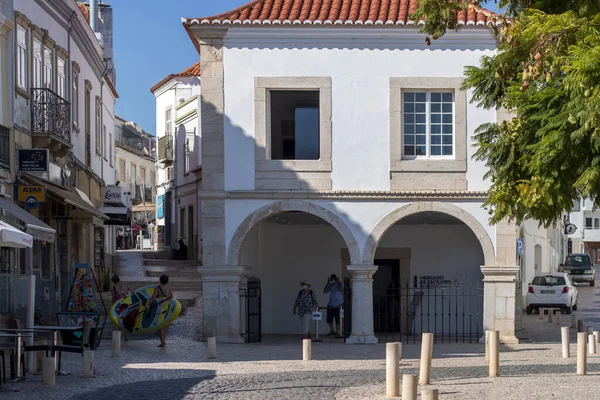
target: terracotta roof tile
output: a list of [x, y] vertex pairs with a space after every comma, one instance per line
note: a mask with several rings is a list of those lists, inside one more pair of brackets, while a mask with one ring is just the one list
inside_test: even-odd
[[86, 5], [82, 3], [78, 3], [78, 6], [83, 15], [85, 19], [85, 20], [89, 22], [89, 11]]
[[150, 90], [153, 93], [159, 88], [165, 84], [170, 80], [177, 77], [189, 77], [200, 76], [200, 62], [198, 62], [184, 70], [178, 73], [169, 75], [153, 86]]
[[[255, 0], [234, 10], [214, 16], [199, 18], [183, 18], [184, 25], [199, 24], [320, 24], [354, 25], [391, 24], [399, 25], [414, 24], [418, 22], [410, 19], [411, 14], [415, 12], [418, 7], [418, 0]], [[491, 11], [469, 5], [468, 12], [458, 12], [458, 20], [460, 25], [484, 25], [497, 22], [498, 16]]]

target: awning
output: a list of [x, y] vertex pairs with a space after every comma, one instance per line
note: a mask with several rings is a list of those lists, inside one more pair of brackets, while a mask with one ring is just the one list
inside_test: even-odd
[[106, 225], [125, 225], [129, 226], [131, 223], [131, 210], [126, 207], [100, 207], [98, 210], [110, 218], [103, 223]]
[[55, 230], [16, 204], [6, 198], [0, 197], [0, 208], [6, 211], [24, 223], [26, 228], [25, 231], [36, 239], [49, 242], [54, 242], [56, 233]]
[[155, 212], [156, 210], [156, 205], [153, 203], [149, 204], [146, 204], [145, 206], [142, 204], [133, 206], [133, 212]]
[[35, 184], [45, 186], [50, 193], [58, 197], [67, 204], [71, 205], [103, 220], [109, 220], [108, 216], [100, 212], [89, 202], [85, 200], [77, 193], [79, 190], [72, 192], [66, 189], [58, 188], [49, 182], [38, 179], [29, 174], [24, 173], [23, 177]]
[[4, 222], [0, 221], [0, 247], [23, 248], [31, 248], [33, 245], [33, 237], [26, 233]]

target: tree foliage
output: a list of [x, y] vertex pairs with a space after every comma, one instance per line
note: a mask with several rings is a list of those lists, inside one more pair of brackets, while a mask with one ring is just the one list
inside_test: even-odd
[[[486, 177], [490, 179], [491, 186], [486, 204], [494, 223], [506, 218], [521, 221], [530, 217], [549, 227], [571, 209], [580, 196], [589, 196], [600, 209], [600, 0], [500, 0], [499, 5], [505, 14], [499, 18], [500, 24], [490, 28], [499, 40], [498, 50], [495, 55], [483, 57], [480, 65], [466, 67], [463, 88], [472, 90], [474, 102], [483, 107], [507, 111], [510, 116], [504, 122], [481, 125], [476, 132], [476, 159], [484, 161], [489, 169]], [[483, 7], [491, 1], [482, 0], [469, 3], [445, 0], [421, 0], [420, 7], [412, 17], [427, 19], [421, 30], [436, 40], [450, 30], [461, 29], [456, 20], [456, 11], [468, 7]]]

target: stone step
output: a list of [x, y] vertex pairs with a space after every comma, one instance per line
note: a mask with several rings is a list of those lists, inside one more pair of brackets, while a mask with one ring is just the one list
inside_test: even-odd
[[170, 259], [171, 255], [170, 249], [169, 251], [161, 251], [143, 252], [143, 257], [145, 260], [160, 259], [166, 260]]
[[201, 277], [200, 273], [195, 269], [178, 269], [170, 267], [148, 267], [146, 271], [146, 276], [151, 277], [157, 278], [164, 274], [168, 275], [171, 278], [178, 277], [192, 279], [200, 279]]
[[144, 259], [144, 265], [147, 266], [175, 267], [182, 268], [197, 268], [199, 262], [196, 260], [176, 260], [154, 259]]
[[[200, 292], [202, 287], [202, 283], [200, 279], [191, 279], [183, 277], [175, 277], [169, 280], [169, 285], [174, 292], [184, 291], [189, 292]], [[128, 277], [122, 277], [122, 281], [126, 282], [134, 289], [145, 286], [150, 285], [157, 285], [159, 280], [155, 277], [141, 277], [135, 276], [137, 277], [126, 278]]]

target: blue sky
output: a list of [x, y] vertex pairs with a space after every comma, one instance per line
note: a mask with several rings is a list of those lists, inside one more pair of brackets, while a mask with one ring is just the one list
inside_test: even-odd
[[[150, 133], [155, 134], [155, 98], [149, 91], [152, 86], [169, 74], [179, 72], [198, 61], [199, 57], [181, 23], [181, 17], [202, 17], [216, 14], [236, 8], [249, 2], [246, 0], [106, 0], [114, 9], [114, 40], [115, 60], [117, 71], [117, 87], [120, 97], [116, 106], [116, 114], [128, 120], [133, 120]], [[494, 8], [491, 3], [485, 6], [490, 9]]]

